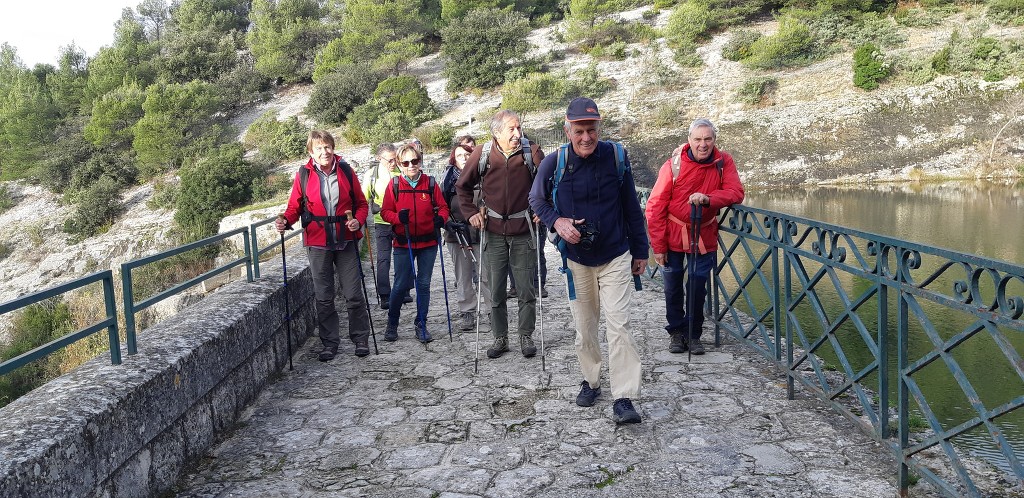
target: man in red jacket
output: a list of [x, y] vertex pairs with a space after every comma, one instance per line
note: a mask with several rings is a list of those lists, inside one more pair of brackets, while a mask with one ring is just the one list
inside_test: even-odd
[[[307, 143], [310, 160], [297, 172], [286, 209], [277, 219], [275, 225], [281, 233], [301, 218], [304, 229], [303, 238], [312, 273], [318, 326], [323, 348], [319, 354], [319, 361], [330, 361], [336, 356], [340, 341], [340, 325], [335, 303], [335, 282], [339, 283], [348, 308], [349, 335], [355, 346], [355, 355], [361, 357], [368, 356], [369, 319], [366, 302], [361, 286], [358, 250], [357, 246], [362, 235], [361, 229], [368, 214], [368, 204], [353, 170], [340, 156], [334, 154], [334, 138], [328, 132], [315, 130], [310, 132]], [[351, 219], [347, 218], [346, 211], [354, 213]]]
[[[672, 353], [690, 352], [696, 355], [704, 354], [705, 350], [700, 340], [704, 318], [703, 312], [706, 295], [706, 285], [716, 260], [718, 232], [717, 210], [743, 201], [744, 191], [733, 158], [715, 146], [717, 131], [709, 119], [702, 118], [694, 121], [689, 127], [688, 142], [674, 151], [672, 156], [662, 166], [646, 206], [646, 215], [651, 244], [655, 260], [663, 269], [665, 287], [667, 330], [671, 338], [670, 349]], [[692, 209], [702, 209], [694, 274], [689, 276], [694, 289], [692, 330], [686, 313], [684, 280], [687, 258], [693, 258], [690, 221]]]

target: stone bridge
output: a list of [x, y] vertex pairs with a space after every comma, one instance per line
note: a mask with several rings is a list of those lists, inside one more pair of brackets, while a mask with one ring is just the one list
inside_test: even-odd
[[[878, 497], [898, 495], [897, 465], [883, 448], [827, 405], [798, 392], [796, 400], [787, 400], [785, 377], [758, 354], [726, 339], [702, 356], [670, 354], [663, 326], [664, 302], [656, 281], [634, 296], [632, 324], [643, 362], [643, 394], [635, 402], [644, 422], [620, 427], [612, 423], [610, 391], [604, 374], [602, 396], [593, 408], [580, 408], [574, 402], [581, 378], [573, 346], [574, 334], [563, 282], [553, 270], [543, 305], [544, 354], [528, 360], [515, 351], [493, 361], [481, 352], [490, 343], [486, 324], [479, 335], [454, 330], [449, 340], [440, 270], [435, 268], [429, 327], [436, 340], [425, 346], [413, 339], [411, 305], [405, 305], [397, 343], [381, 341], [385, 312], [372, 305], [379, 354], [357, 359], [348, 343], [333, 362], [317, 362], [318, 339], [310, 339], [310, 283], [304, 255], [298, 247], [289, 247], [289, 297], [293, 314], [294, 370], [288, 369], [281, 270], [275, 260], [264, 264], [261, 281], [234, 282], [176, 316], [139, 334], [139, 354], [114, 367], [102, 357], [0, 409], [0, 496], [487, 496], [573, 496]], [[911, 489], [913, 496], [930, 496], [935, 492], [921, 485]], [[551, 269], [557, 253], [548, 253]]]

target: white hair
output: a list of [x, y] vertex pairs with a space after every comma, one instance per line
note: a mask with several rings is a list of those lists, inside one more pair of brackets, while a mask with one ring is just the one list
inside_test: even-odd
[[698, 118], [693, 121], [690, 125], [688, 131], [688, 136], [692, 136], [695, 131], [699, 128], [703, 127], [707, 127], [711, 130], [713, 138], [717, 138], [717, 129], [709, 119], [705, 118]]

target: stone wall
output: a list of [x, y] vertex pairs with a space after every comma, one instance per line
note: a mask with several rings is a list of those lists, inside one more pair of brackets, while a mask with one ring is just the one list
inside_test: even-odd
[[[270, 261], [262, 267], [262, 280], [251, 283], [242, 280], [228, 284], [192, 307], [138, 334], [138, 355], [124, 356], [123, 365], [110, 365], [109, 356], [101, 356], [0, 409], [0, 497], [47, 496], [102, 496], [123, 497], [150, 496], [169, 491], [182, 471], [203, 455], [213, 443], [229, 433], [242, 410], [254, 400], [266, 383], [288, 364], [283, 290], [280, 265]], [[292, 316], [293, 353], [314, 330], [311, 280], [304, 253], [296, 247], [289, 259], [289, 296]]]

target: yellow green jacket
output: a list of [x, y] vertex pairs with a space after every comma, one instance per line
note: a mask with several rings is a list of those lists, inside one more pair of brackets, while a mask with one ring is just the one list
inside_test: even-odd
[[374, 166], [365, 173], [361, 182], [367, 200], [370, 205], [370, 209], [371, 213], [376, 212], [373, 216], [373, 222], [377, 224], [389, 224], [382, 219], [379, 213], [379, 208], [383, 203], [383, 195], [387, 194], [390, 187], [391, 179], [399, 175], [401, 171], [397, 168], [389, 171], [387, 167], [381, 165], [379, 161], [376, 161]]

